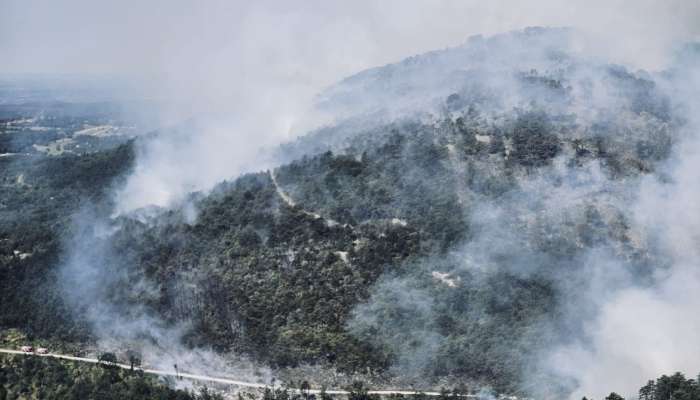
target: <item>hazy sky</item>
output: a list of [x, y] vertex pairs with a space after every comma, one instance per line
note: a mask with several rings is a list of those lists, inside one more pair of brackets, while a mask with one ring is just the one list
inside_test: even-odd
[[426, 51], [460, 44], [472, 34], [491, 34], [536, 25], [577, 27], [599, 40], [593, 49], [608, 59], [653, 69], [661, 66], [670, 43], [686, 38], [697, 37], [700, 32], [700, 2], [693, 0], [554, 0], [524, 1], [514, 0], [416, 1], [394, 0], [325, 1], [145, 0], [104, 1], [86, 0], [0, 0], [0, 73], [72, 73], [115, 74], [139, 79], [139, 87], [148, 95], [184, 102], [191, 110], [225, 111], [254, 101], [266, 103], [277, 101], [303, 102], [319, 90], [352, 73]]
[[314, 95], [327, 86], [355, 72], [429, 50], [458, 45], [474, 34], [488, 35], [529, 26], [573, 26], [587, 33], [593, 40], [580, 43], [589, 54], [596, 54], [613, 61], [651, 69], [662, 67], [672, 43], [699, 36], [700, 2], [693, 0], [573, 0], [507, 1], [503, 0], [429, 1], [384, 0], [335, 1], [317, 0], [302, 1], [160, 0], [145, 1], [47, 0], [0, 0], [0, 73], [77, 73], [118, 75], [137, 80], [138, 96], [167, 99], [172, 110], [162, 112], [163, 121], [177, 121], [205, 113], [224, 115], [232, 119], [198, 131], [201, 147], [190, 143], [188, 150], [200, 148], [207, 163], [191, 174], [198, 182], [205, 173], [215, 179], [234, 174], [252, 151], [251, 141], [257, 146], [278, 143], [304, 131], [307, 123], [301, 122]]
[[458, 45], [474, 34], [489, 35], [532, 25], [579, 27], [595, 40], [581, 44], [589, 54], [598, 54], [609, 60], [653, 69], [662, 66], [671, 42], [699, 36], [700, 2], [692, 0], [572, 0], [510, 1], [500, 0], [459, 1], [355, 0], [346, 2], [321, 0], [297, 1], [249, 1], [131, 0], [115, 1], [79, 0], [0, 0], [0, 73], [72, 73], [115, 74], [137, 79], [138, 95], [168, 100], [170, 109], [162, 112], [162, 121], [180, 121], [194, 115], [219, 114], [229, 119], [199, 130], [185, 148], [193, 160], [182, 163], [183, 149], [169, 147], [150, 151], [161, 159], [153, 165], [140, 162], [144, 172], [164, 171], [136, 186], [152, 194], [132, 204], [147, 202], [165, 203], [175, 193], [206, 186], [243, 170], [241, 165], [255, 161], [254, 148], [287, 140], [304, 131], [309, 123], [304, 120], [313, 96], [323, 88], [355, 72], [429, 50]]
[[659, 61], [660, 50], [672, 39], [697, 35], [700, 31], [700, 2], [692, 0], [645, 0], [437, 1], [223, 1], [155, 0], [151, 1], [31, 0], [1, 0], [0, 5], [0, 50], [3, 54], [0, 72], [72, 72], [152, 74], [164, 78], [185, 73], [203, 74], [212, 68], [217, 72], [229, 70], [240, 72], [263, 65], [263, 69], [283, 68], [288, 77], [325, 82], [359, 69], [396, 60], [407, 55], [460, 43], [470, 35], [480, 33], [488, 34], [534, 25], [565, 25], [579, 27], [593, 34], [621, 37], [623, 46], [617, 45], [614, 52], [624, 58], [641, 60], [651, 66]]

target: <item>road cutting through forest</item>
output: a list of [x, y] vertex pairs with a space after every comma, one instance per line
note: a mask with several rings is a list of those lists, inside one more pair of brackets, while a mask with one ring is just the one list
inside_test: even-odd
[[[202, 382], [209, 382], [247, 388], [262, 389], [271, 386], [263, 383], [246, 382], [228, 378], [209, 376], [183, 372], [162, 370], [145, 368], [133, 368], [147, 374], [162, 376], [168, 376]], [[48, 353], [50, 354], [43, 354], [29, 353], [18, 350], [6, 349], [0, 349], [0, 353], [26, 356], [33, 357], [44, 357], [96, 364], [100, 363], [99, 359]], [[433, 397], [441, 395], [441, 392], [425, 392], [412, 390], [390, 389], [384, 390], [369, 390], [367, 394], [373, 394], [382, 396], [397, 395], [415, 395], [420, 394]], [[324, 392], [331, 395], [349, 395], [350, 391], [339, 389], [329, 389]], [[115, 363], [110, 363], [111, 366], [129, 370], [131, 366], [127, 364]], [[319, 394], [323, 391], [319, 389], [309, 389], [304, 392], [311, 394]], [[459, 397], [472, 398], [476, 398], [479, 396], [466, 394]], [[516, 400], [515, 397], [502, 397], [500, 398], [511, 400]], [[300, 389], [293, 388], [288, 389], [300, 393]]]

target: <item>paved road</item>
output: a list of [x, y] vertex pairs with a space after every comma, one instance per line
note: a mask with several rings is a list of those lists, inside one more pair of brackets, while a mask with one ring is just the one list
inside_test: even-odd
[[[258, 383], [247, 382], [226, 378], [192, 374], [180, 372], [179, 374], [174, 371], [169, 371], [153, 369], [141, 369], [144, 373], [162, 376], [179, 376], [186, 379], [194, 380], [204, 382], [212, 382], [250, 388], [264, 388], [270, 385]], [[26, 353], [21, 351], [8, 349], [0, 349], [0, 353], [4, 353], [11, 354], [28, 356], [45, 357], [90, 363], [94, 364], [99, 363], [97, 359], [55, 354], [46, 354]], [[429, 396], [439, 396], [440, 392], [419, 392], [411, 390], [397, 390], [372, 390], [368, 392], [369, 394], [386, 395], [398, 394], [407, 395], [412, 395], [420, 393]], [[324, 391], [329, 394], [342, 395], [346, 395], [350, 393], [345, 390], [332, 389]], [[130, 365], [122, 364], [115, 364], [118, 368], [131, 369]], [[318, 394], [322, 391], [318, 389], [310, 389], [309, 393]], [[466, 395], [463, 397], [472, 398], [477, 397], [472, 395]], [[298, 389], [293, 390], [298, 391]]]

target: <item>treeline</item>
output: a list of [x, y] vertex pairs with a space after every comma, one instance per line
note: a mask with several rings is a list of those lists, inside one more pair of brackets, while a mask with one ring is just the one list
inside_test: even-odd
[[[169, 387], [169, 381], [144, 373], [138, 369], [128, 370], [115, 367], [108, 359], [97, 365], [86, 365], [81, 363], [50, 358], [6, 355], [0, 355], [0, 400], [39, 399], [66, 400], [142, 400], [223, 400], [222, 395], [206, 387], [193, 391], [180, 390]], [[382, 396], [370, 394], [367, 385], [360, 381], [356, 381], [346, 389], [350, 394], [341, 396], [328, 394], [324, 388], [318, 394], [310, 393], [310, 386], [307, 381], [302, 381], [295, 390], [285, 386], [277, 387], [271, 386], [257, 392], [241, 392], [238, 396], [238, 400], [331, 400], [344, 397], [350, 400], [379, 400]], [[461, 398], [466, 394], [476, 394], [463, 388], [449, 391], [443, 388], [439, 396], [429, 396], [419, 393], [415, 395], [392, 395], [382, 397], [395, 400], [407, 399], [418, 400], [455, 400]]]
[[[682, 372], [677, 372], [671, 376], [663, 375], [655, 380], [651, 380], [639, 390], [637, 400], [700, 400], [700, 374], [697, 379], [688, 379]], [[622, 396], [614, 392], [605, 398], [605, 400], [625, 400]], [[585, 396], [583, 399], [588, 400]]]
[[[223, 400], [221, 395], [204, 387], [195, 392], [173, 389], [168, 384], [151, 375], [145, 374], [138, 370], [127, 370], [114, 367], [111, 363], [106, 361], [98, 365], [89, 365], [50, 358], [4, 355], [0, 357], [0, 400], [31, 399], [76, 400], [108, 400], [113, 399], [148, 400]], [[663, 375], [655, 380], [651, 380], [639, 390], [638, 400], [700, 400], [700, 380], [686, 378], [684, 374], [678, 372], [670, 376]], [[360, 381], [356, 381], [346, 389], [349, 393], [347, 400], [378, 400], [382, 398], [394, 400], [408, 399], [413, 400], [456, 400], [468, 395], [472, 398], [481, 399], [492, 399], [498, 397], [487, 390], [470, 390], [465, 387], [459, 387], [452, 390], [442, 389], [438, 396], [428, 396], [420, 393], [413, 395], [397, 395], [382, 396], [370, 394], [367, 385]], [[277, 387], [267, 387], [259, 392], [238, 394], [239, 400], [332, 400], [343, 396], [329, 395], [324, 388], [318, 394], [310, 393], [310, 385], [305, 381], [301, 381], [296, 390], [285, 386]], [[625, 400], [622, 396], [613, 392], [604, 400]]]
[[[655, 380], [651, 380], [639, 390], [637, 400], [700, 400], [700, 374], [697, 380], [686, 378], [682, 372], [677, 372], [671, 376], [663, 375]], [[424, 400], [430, 399], [439, 400], [453, 400], [464, 398], [467, 394], [469, 398], [480, 399], [501, 398], [488, 390], [468, 390], [465, 386], [451, 390], [441, 389], [439, 396], [428, 396], [424, 394], [406, 395], [397, 394], [382, 397], [392, 399], [401, 399]], [[334, 398], [323, 391], [318, 395], [308, 393], [308, 385], [304, 381], [301, 385], [301, 393], [291, 393], [286, 389], [267, 388], [261, 396], [262, 400], [294, 400], [298, 399], [309, 400], [329, 400]], [[368, 389], [363, 383], [358, 381], [348, 388], [349, 393], [348, 400], [380, 400], [380, 396], [368, 393]], [[626, 400], [620, 395], [614, 392], [605, 397], [605, 400]], [[586, 396], [581, 400], [589, 400]]]
[[[261, 400], [331, 400], [341, 398], [351, 400], [378, 400], [382, 399], [397, 400], [402, 400], [406, 399], [415, 400], [452, 400], [463, 399], [467, 394], [471, 398], [482, 399], [492, 399], [493, 395], [487, 390], [476, 392], [471, 392], [464, 388], [457, 388], [452, 390], [442, 389], [437, 396], [420, 393], [406, 395], [402, 394], [394, 394], [381, 396], [377, 394], [369, 393], [369, 389], [362, 381], [356, 381], [346, 388], [348, 394], [340, 396], [328, 394], [325, 389], [321, 389], [319, 394], [309, 393], [309, 385], [304, 380], [301, 384], [299, 389], [291, 391], [286, 388], [278, 388], [266, 387], [261, 395], [249, 394], [245, 396], [252, 400], [257, 398]], [[242, 400], [243, 396], [239, 395], [239, 399]]]

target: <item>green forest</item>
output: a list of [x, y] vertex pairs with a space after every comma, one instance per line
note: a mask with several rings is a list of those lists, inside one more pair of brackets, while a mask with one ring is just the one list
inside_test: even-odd
[[[24, 344], [47, 346], [58, 353], [83, 354], [109, 335], [155, 346], [168, 344], [159, 333], [172, 332], [184, 349], [210, 349], [219, 354], [236, 354], [276, 370], [313, 367], [364, 382], [352, 387], [351, 400], [368, 400], [367, 387], [411, 384], [418, 388], [448, 387], [440, 399], [454, 399], [483, 387], [496, 394], [527, 396], [540, 389], [532, 381], [563, 397], [575, 384], [546, 371], [537, 361], [554, 344], [568, 345], [581, 338], [589, 319], [571, 317], [572, 304], [590, 319], [599, 303], [585, 296], [592, 260], [603, 253], [616, 273], [643, 287], [651, 286], [668, 263], [654, 241], [645, 242], [635, 235], [630, 201], [644, 178], [668, 179], [663, 164], [670, 159], [682, 120], [673, 115], [669, 99], [647, 75], [607, 65], [599, 68], [616, 107], [580, 105], [565, 71], [531, 71], [512, 76], [517, 88], [531, 95], [527, 102], [512, 107], [476, 83], [452, 86], [429, 116], [421, 113], [388, 120], [378, 117], [365, 124], [350, 120], [325, 127], [275, 150], [294, 157], [272, 168], [231, 178], [206, 191], [194, 192], [169, 207], [152, 207], [115, 215], [115, 192], [125, 184], [147, 142], [168, 133], [167, 129], [134, 139], [81, 139], [83, 151], [77, 147], [54, 154], [33, 151], [35, 143], [50, 144], [64, 134], [54, 130], [22, 136], [11, 130], [10, 116], [0, 124], [0, 152], [13, 153], [0, 159], [0, 345], [15, 348]], [[43, 358], [0, 356], [0, 399], [216, 399], [217, 393], [179, 391], [155, 378], [134, 372], [100, 366], [83, 366]], [[679, 373], [647, 382], [639, 391], [640, 400], [700, 400], [698, 382]], [[304, 399], [316, 396], [273, 388], [257, 395], [266, 400]], [[584, 81], [584, 99], [594, 96], [592, 85]], [[157, 321], [158, 335], [142, 321]], [[614, 392], [605, 400], [620, 400]], [[134, 322], [123, 327], [113, 321]]]
[[205, 389], [196, 394], [170, 388], [164, 383], [150, 376], [134, 371], [123, 370], [108, 366], [86, 366], [79, 363], [62, 361], [47, 358], [1, 355], [0, 360], [0, 400], [28, 400], [32, 399], [79, 400], [89, 399], [110, 400], [119, 400], [130, 399], [137, 400], [220, 400], [220, 396]]
[[[0, 355], [0, 400], [28, 400], [32, 399], [77, 400], [89, 399], [102, 400], [118, 399], [145, 400], [224, 400], [218, 390], [204, 387], [190, 391], [178, 390], [170, 388], [167, 381], [161, 381], [138, 370], [133, 371], [116, 368], [107, 363], [100, 365], [87, 365], [79, 363], [38, 357]], [[650, 381], [639, 389], [638, 400], [700, 400], [700, 386], [697, 380], [687, 378], [679, 372], [669, 376], [665, 375]], [[331, 400], [335, 397], [322, 391], [318, 395], [308, 393], [309, 384], [303, 381], [299, 386], [301, 390], [294, 390], [284, 387], [268, 387], [261, 391], [242, 393], [238, 395], [239, 400]], [[453, 400], [461, 398], [468, 393], [478, 399], [492, 398], [488, 392], [471, 392], [465, 387], [450, 390], [443, 389], [439, 396], [413, 395], [392, 395], [387, 397], [392, 400], [425, 400], [429, 399], [442, 400]], [[357, 381], [345, 389], [349, 391], [348, 400], [378, 400], [379, 396], [368, 394], [367, 384]], [[622, 396], [613, 392], [602, 400], [625, 400]], [[585, 396], [582, 400], [596, 400]]]

